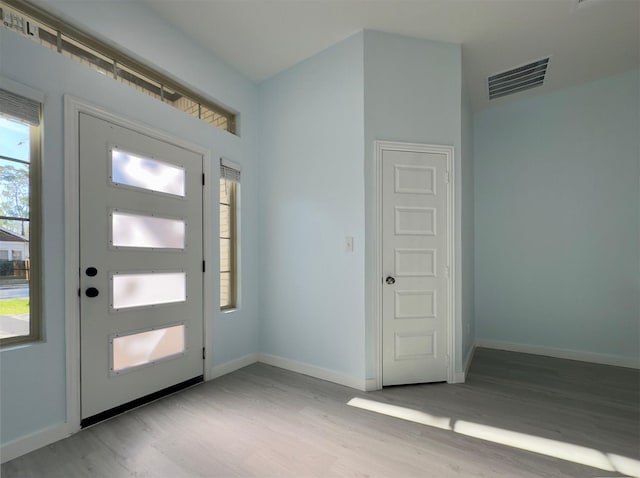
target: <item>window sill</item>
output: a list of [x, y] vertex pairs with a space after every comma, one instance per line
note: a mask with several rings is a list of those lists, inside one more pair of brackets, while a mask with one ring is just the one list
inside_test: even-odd
[[0, 344], [0, 353], [13, 351], [29, 347], [43, 343], [43, 341], [39, 339], [35, 339], [27, 341], [22, 341], [15, 343]]

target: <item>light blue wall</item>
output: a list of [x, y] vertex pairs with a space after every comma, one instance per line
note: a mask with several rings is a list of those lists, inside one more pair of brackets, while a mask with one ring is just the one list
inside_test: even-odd
[[[454, 145], [459, 174], [461, 143], [461, 47], [370, 31], [365, 31], [303, 62], [260, 85], [261, 115], [261, 216], [261, 351], [357, 378], [375, 378], [376, 324], [372, 306], [375, 300], [375, 194], [373, 141], [377, 139]], [[355, 253], [346, 255], [343, 247], [344, 236], [355, 236]], [[459, 343], [462, 339], [459, 311], [456, 323]], [[460, 207], [461, 187], [456, 198]], [[460, 369], [461, 357], [458, 353], [457, 364]]]
[[[170, 73], [241, 112], [242, 136], [237, 137], [221, 131], [47, 49], [0, 27], [0, 75], [45, 92], [43, 161], [44, 247], [44, 310], [45, 342], [0, 350], [0, 442], [4, 444], [49, 427], [60, 425], [65, 421], [65, 354], [64, 243], [63, 94], [68, 93], [96, 104], [114, 113], [164, 131], [210, 149], [214, 163], [213, 171], [217, 176], [217, 157], [224, 156], [243, 164], [242, 243], [243, 304], [241, 311], [223, 316], [216, 312], [212, 318], [214, 333], [212, 364], [216, 365], [257, 351], [257, 182], [258, 174], [254, 166], [256, 129], [256, 87], [197, 47], [145, 10], [129, 2], [109, 3], [109, 10], [100, 4], [90, 7], [80, 2], [69, 7], [68, 12], [105, 37], [116, 38]], [[212, 208], [214, 216], [212, 236], [217, 237], [217, 205], [214, 193]], [[216, 270], [218, 258], [216, 244], [209, 245]], [[217, 280], [211, 294], [218, 297]]]
[[[260, 165], [261, 323], [260, 332], [262, 352], [318, 367], [353, 378], [364, 379], [364, 232], [363, 129], [363, 36], [361, 32], [261, 84], [259, 88], [261, 128], [259, 161]], [[344, 240], [346, 236], [354, 238], [354, 253], [345, 252]]]
[[[374, 238], [376, 237], [374, 140], [382, 140], [453, 145], [455, 150], [456, 182], [460, 184], [461, 162], [461, 46], [411, 38], [373, 31], [364, 31], [365, 127], [365, 188], [367, 225], [366, 278], [367, 329], [366, 334], [367, 378], [375, 378], [376, 321], [373, 309], [378, 278], [375, 271], [376, 255]], [[458, 211], [456, 226], [460, 232], [461, 191], [459, 186], [456, 192], [456, 204]], [[458, 308], [456, 317], [457, 341], [461, 341], [461, 312]], [[461, 296], [461, 261], [457, 261], [458, 303]], [[456, 368], [460, 371], [462, 358], [459, 352], [456, 357]], [[456, 248], [457, 258], [461, 253], [461, 242], [458, 237]]]
[[639, 75], [638, 70], [545, 95], [496, 107], [475, 116], [476, 283], [476, 311], [479, 338], [633, 358], [640, 356], [639, 265], [640, 152], [639, 141]]

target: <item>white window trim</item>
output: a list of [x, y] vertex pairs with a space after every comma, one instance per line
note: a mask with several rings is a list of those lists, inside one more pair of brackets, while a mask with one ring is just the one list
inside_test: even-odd
[[[36, 267], [36, 280], [29, 279], [30, 297], [36, 294], [38, 298], [35, 307], [31, 303], [30, 314], [29, 335], [23, 340], [9, 340], [0, 347], [0, 351], [4, 352], [42, 342], [45, 337], [44, 297], [43, 256], [43, 221], [42, 212], [43, 206], [42, 189], [42, 180], [43, 176], [42, 167], [43, 143], [42, 127], [45, 96], [43, 92], [4, 77], [0, 75], [0, 88], [14, 94], [39, 103], [41, 108], [40, 123], [36, 126], [30, 125], [31, 156], [38, 155], [38, 162], [30, 164], [31, 172], [35, 167], [37, 174], [36, 198], [39, 202], [37, 209], [30, 208], [30, 220], [38, 226], [31, 228], [37, 232], [37, 239], [29, 243], [30, 250], [29, 257], [32, 261], [35, 257]], [[31, 134], [35, 128], [38, 132], [37, 142]], [[31, 183], [32, 178], [30, 175], [30, 203], [33, 190]], [[39, 330], [37, 333], [33, 333], [33, 328], [34, 321]], [[37, 313], [35, 321], [33, 319], [32, 313]], [[32, 248], [33, 242], [35, 242], [35, 248]]]
[[0, 89], [4, 89], [13, 93], [43, 104], [45, 103], [45, 95], [41, 92], [26, 85], [21, 84], [7, 78], [0, 76]]
[[[240, 195], [242, 180], [237, 182], [236, 193], [234, 208], [235, 214], [235, 262], [234, 266], [235, 278], [235, 305], [232, 307], [222, 308], [220, 305], [220, 300], [218, 300], [218, 306], [221, 313], [226, 314], [232, 313], [238, 311], [241, 307], [241, 300], [242, 296], [241, 291], [241, 193]], [[220, 159], [220, 166], [233, 169], [241, 173], [242, 167], [240, 164], [222, 157]], [[220, 247], [218, 241], [218, 251]], [[220, 203], [218, 200], [218, 208]], [[219, 269], [217, 274], [220, 274]]]

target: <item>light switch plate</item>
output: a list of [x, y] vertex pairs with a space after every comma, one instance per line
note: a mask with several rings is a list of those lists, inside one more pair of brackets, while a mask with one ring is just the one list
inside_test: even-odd
[[345, 238], [345, 252], [353, 252], [354, 249], [353, 238], [348, 236], [346, 237]]

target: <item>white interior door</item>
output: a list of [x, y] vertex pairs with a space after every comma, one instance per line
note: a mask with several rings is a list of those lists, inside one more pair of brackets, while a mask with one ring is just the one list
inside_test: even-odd
[[80, 268], [81, 416], [84, 420], [159, 391], [203, 375], [202, 218], [202, 156], [185, 149], [80, 112], [79, 125], [80, 191]]
[[380, 158], [382, 171], [382, 353], [382, 385], [391, 385], [443, 381], [448, 379], [449, 273], [450, 275], [448, 228], [448, 166], [446, 153], [382, 149]]

